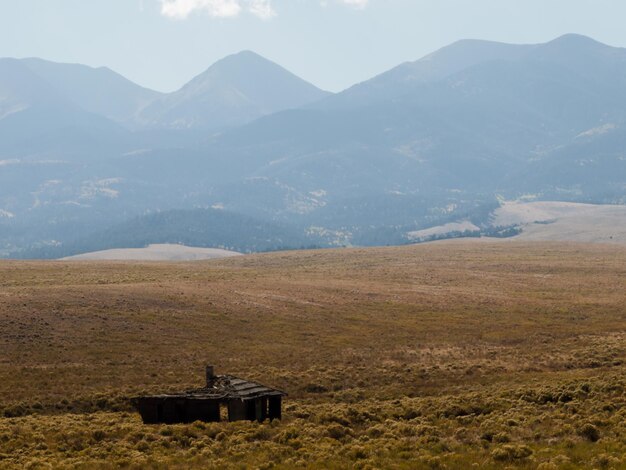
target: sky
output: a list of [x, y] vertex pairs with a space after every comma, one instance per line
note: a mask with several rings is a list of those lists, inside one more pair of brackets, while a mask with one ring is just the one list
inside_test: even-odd
[[222, 57], [244, 50], [253, 50], [325, 90], [338, 91], [379, 74], [403, 62], [415, 60], [457, 40], [471, 38], [516, 43], [534, 43], [545, 42], [567, 33], [585, 34], [610, 45], [626, 47], [626, 1], [622, 0], [0, 0], [0, 57], [39, 57], [50, 60], [109, 67], [141, 85], [161, 91], [174, 91]]

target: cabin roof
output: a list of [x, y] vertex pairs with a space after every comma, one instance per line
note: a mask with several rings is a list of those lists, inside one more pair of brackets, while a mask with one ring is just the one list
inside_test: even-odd
[[179, 393], [153, 395], [145, 398], [175, 398], [198, 399], [235, 399], [248, 400], [265, 396], [283, 396], [287, 395], [285, 392], [254, 382], [228, 375], [220, 375], [214, 377], [212, 386], [196, 389], [194, 389]]

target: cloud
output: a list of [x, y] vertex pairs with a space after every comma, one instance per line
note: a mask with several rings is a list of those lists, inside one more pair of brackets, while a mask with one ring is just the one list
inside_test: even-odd
[[349, 6], [350, 6], [361, 9], [366, 7], [368, 3], [368, 0], [340, 0], [340, 2]]
[[[268, 20], [276, 16], [276, 12], [272, 5], [272, 0], [159, 0], [161, 4], [161, 14], [167, 17], [175, 19], [185, 19], [195, 12], [203, 12], [214, 18], [233, 18], [239, 16], [242, 12], [246, 12], [264, 20]], [[327, 6], [330, 1], [349, 6], [358, 9], [364, 9], [368, 4], [370, 0], [319, 0], [322, 6]], [[139, 0], [140, 8], [143, 12], [143, 0]]]
[[273, 9], [269, 0], [249, 0], [248, 8], [251, 13], [256, 16], [262, 19], [269, 19], [275, 16], [276, 14], [275, 10]]
[[[335, 0], [335, 2], [341, 4], [346, 5], [352, 7], [356, 9], [364, 9], [368, 4], [370, 0]], [[323, 7], [328, 7], [330, 0], [320, 0], [320, 5]]]
[[193, 13], [198, 11], [203, 12], [212, 17], [219, 18], [230, 18], [239, 16], [243, 12], [247, 12], [262, 19], [269, 19], [275, 16], [275, 12], [271, 4], [271, 0], [161, 0], [161, 13], [165, 16], [176, 19], [184, 19]]

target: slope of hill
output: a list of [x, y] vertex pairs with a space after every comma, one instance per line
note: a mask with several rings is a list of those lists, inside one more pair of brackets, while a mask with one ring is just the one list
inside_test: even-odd
[[190, 247], [182, 245], [164, 244], [152, 244], [144, 248], [139, 248], [113, 249], [81, 254], [63, 258], [63, 260], [72, 261], [152, 261], [194, 261], [225, 258], [242, 255], [239, 253], [222, 249]]
[[162, 97], [156, 100], [141, 112], [140, 119], [146, 127], [182, 129], [198, 128], [210, 130], [219, 130], [247, 123], [255, 119], [275, 112], [308, 104], [321, 99], [329, 94], [299, 78], [278, 65], [250, 51], [246, 51], [227, 57], [217, 62], [178, 91]]
[[[552, 243], [447, 243], [387, 248], [284, 252], [191, 263], [0, 261], [0, 452], [2, 469], [38, 467], [61, 468], [76, 464], [83, 468], [145, 467], [198, 469], [217, 468], [306, 468], [447, 469], [625, 468], [624, 393], [626, 389], [625, 248], [618, 246]], [[287, 391], [282, 420], [269, 423], [194, 423], [160, 426], [144, 425], [128, 398], [192, 389], [202, 384], [207, 361], [219, 372], [252, 380]]]
[[501, 226], [515, 225], [521, 228], [521, 233], [513, 238], [531, 241], [565, 241], [626, 244], [626, 205], [599, 205], [557, 202], [533, 202], [531, 203], [508, 203], [495, 211], [493, 224]]
[[64, 258], [75, 255], [113, 249], [143, 248], [149, 245], [160, 244], [173, 244], [201, 248], [214, 248], [247, 253], [251, 252], [274, 251], [280, 249], [292, 249], [316, 246], [320, 239], [288, 226], [218, 209], [195, 209], [191, 210], [173, 210], [154, 213], [133, 218], [100, 231], [76, 238], [65, 243], [41, 247], [15, 254], [20, 258]]
[[445, 224], [407, 233], [407, 239], [415, 241], [429, 241], [450, 238], [472, 237], [500, 235], [510, 240], [603, 243], [626, 244], [626, 205], [603, 205], [553, 201], [543, 201], [529, 202], [513, 201], [504, 203], [493, 211], [477, 225], [467, 220], [461, 219]]

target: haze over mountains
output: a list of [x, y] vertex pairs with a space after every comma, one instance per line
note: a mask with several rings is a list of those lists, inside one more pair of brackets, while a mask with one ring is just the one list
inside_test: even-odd
[[[609, 204], [626, 203], [626, 50], [607, 46], [582, 36], [569, 35], [541, 45], [510, 45], [474, 40], [457, 42], [420, 60], [400, 66], [336, 95], [326, 93], [252, 52], [243, 52], [218, 62], [175, 93], [161, 94], [136, 85], [108, 69], [53, 63], [37, 59], [0, 59], [0, 249], [5, 256], [66, 256], [85, 250], [128, 247], [107, 245], [100, 232], [106, 230], [107, 239], [126, 244], [176, 243], [197, 232], [198, 209], [211, 235], [201, 236], [200, 246], [256, 250], [308, 246], [407, 243], [412, 232], [463, 220], [491, 232], [490, 216], [502, 200], [531, 195], [534, 199]], [[145, 213], [166, 213], [176, 209], [175, 223], [153, 230], [154, 239], [136, 236]], [[229, 245], [223, 236], [249, 219], [258, 221], [263, 231]], [[217, 221], [215, 211], [230, 215]]]

